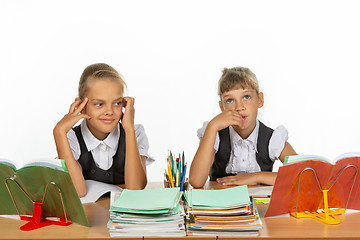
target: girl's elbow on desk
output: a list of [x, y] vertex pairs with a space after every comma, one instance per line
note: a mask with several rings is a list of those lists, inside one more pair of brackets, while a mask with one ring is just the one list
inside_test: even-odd
[[190, 185], [194, 188], [202, 188], [204, 186], [205, 182], [198, 179], [194, 179], [194, 177], [189, 176], [189, 181]]
[[81, 198], [82, 197], [86, 196], [87, 192], [86, 186], [85, 189], [76, 189], [77, 192], [79, 197]]
[[126, 184], [125, 182], [125, 185], [126, 189], [131, 190], [142, 190], [146, 187], [147, 183], [147, 179], [146, 179], [141, 183], [134, 183]]

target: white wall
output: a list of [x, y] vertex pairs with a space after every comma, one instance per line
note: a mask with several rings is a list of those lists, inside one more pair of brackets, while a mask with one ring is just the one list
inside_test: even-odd
[[87, 65], [98, 62], [105, 62], [115, 67], [124, 76], [129, 88], [128, 94], [136, 98], [136, 122], [144, 124], [150, 143], [150, 153], [157, 161], [147, 168], [150, 181], [161, 180], [168, 149], [176, 153], [185, 151], [186, 158], [190, 163], [198, 145], [196, 130], [207, 120], [219, 113], [216, 91], [217, 83], [223, 67], [248, 66], [257, 76], [265, 95], [266, 104], [260, 112], [260, 119], [272, 128], [282, 124], [289, 130], [290, 142], [298, 153], [326, 155], [331, 158], [348, 151], [360, 151], [357, 137], [360, 133], [359, 118], [359, 81], [360, 45], [358, 1], [137, 1], [31, 1], [1, 0], [0, 5], [0, 98], [1, 105], [0, 126], [0, 157], [11, 159], [21, 164], [31, 159], [57, 156], [51, 130], [68, 110], [69, 106], [77, 95], [77, 85], [81, 72]]

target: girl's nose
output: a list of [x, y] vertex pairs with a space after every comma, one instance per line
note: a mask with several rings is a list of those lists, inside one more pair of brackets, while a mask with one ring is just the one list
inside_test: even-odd
[[244, 103], [240, 100], [241, 101], [237, 101], [235, 106], [235, 110], [240, 111], [240, 110], [244, 110], [245, 108]]
[[113, 113], [113, 111], [112, 106], [109, 106], [106, 108], [105, 115], [112, 115]]

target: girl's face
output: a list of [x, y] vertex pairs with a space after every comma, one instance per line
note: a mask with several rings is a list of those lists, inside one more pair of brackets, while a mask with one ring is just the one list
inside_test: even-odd
[[88, 98], [88, 102], [85, 107], [84, 113], [90, 116], [90, 119], [87, 119], [87, 125], [92, 134], [99, 140], [104, 140], [109, 134], [117, 125], [122, 117], [123, 99], [123, 89], [122, 85], [115, 81], [111, 78], [104, 78], [100, 79], [91, 79], [88, 84], [87, 92], [84, 96]]
[[233, 110], [238, 112], [241, 116], [243, 120], [242, 126], [233, 126], [234, 130], [243, 138], [247, 138], [255, 128], [256, 124], [258, 109], [262, 107], [264, 103], [263, 93], [257, 94], [256, 90], [249, 88], [244, 89], [240, 88], [237, 89], [233, 89], [229, 91], [222, 94], [219, 104], [222, 111], [227, 110]]

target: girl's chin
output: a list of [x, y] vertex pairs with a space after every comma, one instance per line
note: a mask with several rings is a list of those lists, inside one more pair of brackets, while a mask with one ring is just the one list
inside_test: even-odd
[[244, 125], [234, 125], [231, 127], [233, 127], [235, 131], [242, 131], [246, 129], [246, 126]]

